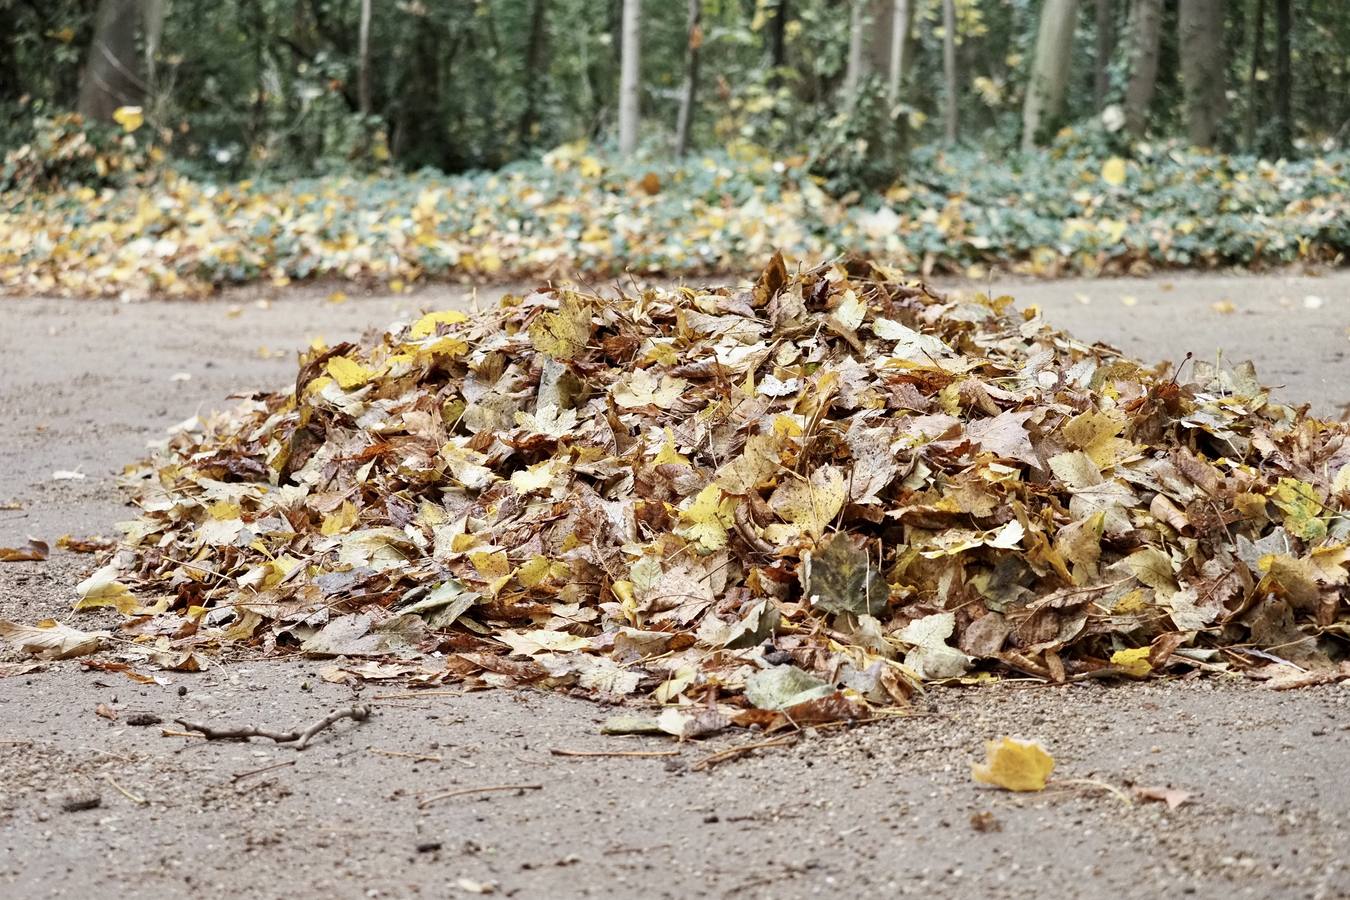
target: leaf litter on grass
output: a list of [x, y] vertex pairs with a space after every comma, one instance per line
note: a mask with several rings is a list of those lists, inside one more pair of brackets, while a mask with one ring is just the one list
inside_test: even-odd
[[665, 706], [661, 716], [628, 724], [692, 738], [737, 724], [770, 727], [867, 718], [874, 709], [904, 704], [925, 681], [975, 681], [1005, 672], [1058, 681], [1107, 676], [1143, 678], [1180, 670], [1240, 670], [1263, 678], [1335, 671], [1350, 632], [1346, 598], [1350, 571], [1350, 428], [1274, 402], [1249, 367], [1150, 368], [1106, 346], [1081, 344], [1003, 297], [947, 298], [881, 265], [854, 259], [791, 272], [778, 255], [749, 289], [685, 287], [617, 295], [546, 286], [477, 315], [437, 311], [366, 342], [309, 349], [290, 390], [252, 395], [234, 409], [172, 435], [155, 458], [128, 472], [139, 513], [86, 591], [81, 606], [111, 605], [125, 615], [123, 650], [157, 660], [204, 659], [231, 644], [339, 658], [325, 676], [544, 687]]

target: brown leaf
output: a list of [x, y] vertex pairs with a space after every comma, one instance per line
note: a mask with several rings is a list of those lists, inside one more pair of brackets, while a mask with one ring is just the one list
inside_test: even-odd
[[24, 545], [19, 547], [0, 547], [0, 562], [35, 561], [44, 561], [48, 559], [50, 548], [46, 542], [30, 537]]
[[1147, 802], [1165, 802], [1169, 810], [1174, 810], [1187, 803], [1192, 801], [1192, 794], [1186, 791], [1165, 787], [1155, 787], [1135, 786], [1131, 792], [1136, 800]]

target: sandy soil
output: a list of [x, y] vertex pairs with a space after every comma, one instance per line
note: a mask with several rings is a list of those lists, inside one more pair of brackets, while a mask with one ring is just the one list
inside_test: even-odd
[[[571, 698], [528, 692], [375, 699], [399, 689], [368, 685], [359, 693], [376, 708], [370, 721], [336, 725], [302, 753], [264, 741], [210, 744], [128, 724], [137, 712], [210, 721], [291, 728], [353, 701], [353, 689], [321, 680], [319, 661], [231, 662], [148, 686], [67, 663], [0, 681], [0, 897], [447, 897], [488, 890], [517, 897], [1080, 896], [1349, 897], [1350, 683], [1282, 695], [1234, 680], [934, 691], [919, 715], [846, 732], [827, 731], [706, 770], [693, 768], [703, 756], [751, 737], [736, 734], [698, 745], [599, 736], [597, 723], [614, 711]], [[300, 288], [276, 297], [238, 294], [207, 303], [111, 304], [37, 299], [0, 301], [0, 507], [0, 546], [35, 537], [105, 534], [129, 513], [113, 483], [116, 472], [170, 425], [241, 392], [280, 386], [293, 374], [293, 351], [317, 335], [333, 342], [466, 297], [451, 289], [329, 303], [326, 289]], [[1145, 359], [1252, 358], [1283, 395], [1333, 417], [1350, 399], [1350, 271], [1316, 277], [1179, 276], [1146, 280], [995, 284], [1087, 340], [1108, 340]], [[1062, 785], [1039, 795], [1013, 796], [974, 786], [968, 773], [985, 740], [1007, 732], [1041, 738], [1054, 752]], [[68, 618], [73, 583], [90, 569], [91, 557], [56, 551], [47, 563], [0, 564], [0, 617], [30, 621], [47, 614]], [[1126, 802], [1108, 788], [1171, 787], [1192, 794], [1185, 806]], [[553, 756], [555, 749], [676, 750], [670, 757], [581, 758]], [[543, 787], [454, 797], [419, 807], [419, 801], [446, 790], [512, 784]], [[66, 800], [94, 797], [99, 806], [67, 813]], [[971, 816], [991, 812], [997, 830], [977, 830]], [[54, 470], [81, 470], [84, 480], [52, 480]]]

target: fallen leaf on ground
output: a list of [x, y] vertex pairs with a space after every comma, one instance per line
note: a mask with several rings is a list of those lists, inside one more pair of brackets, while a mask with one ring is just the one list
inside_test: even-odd
[[62, 659], [90, 654], [102, 648], [109, 637], [107, 632], [84, 632], [50, 620], [43, 620], [35, 626], [22, 625], [0, 619], [0, 636], [23, 652], [44, 659]]
[[1173, 810], [1191, 801], [1193, 795], [1189, 792], [1167, 787], [1155, 787], [1135, 786], [1131, 791], [1134, 798], [1141, 801], [1165, 802], [1169, 810]]
[[1054, 759], [1039, 741], [1006, 736], [986, 743], [986, 762], [972, 766], [972, 776], [976, 781], [1016, 792], [1033, 792], [1043, 790], [1055, 765]]
[[0, 547], [0, 562], [33, 561], [43, 561], [48, 558], [50, 550], [49, 546], [46, 542], [30, 537], [24, 545], [19, 547]]

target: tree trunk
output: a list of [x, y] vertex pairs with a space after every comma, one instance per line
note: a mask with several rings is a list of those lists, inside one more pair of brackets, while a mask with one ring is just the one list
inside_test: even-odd
[[1094, 91], [1095, 108], [1099, 114], [1105, 106], [1110, 89], [1110, 63], [1115, 47], [1115, 0], [1096, 0], [1096, 49]]
[[851, 0], [849, 42], [844, 85], [843, 89], [846, 109], [852, 110], [857, 101], [862, 79], [864, 75], [864, 44], [867, 0]]
[[524, 74], [525, 104], [518, 127], [518, 142], [523, 146], [532, 143], [538, 119], [538, 105], [539, 77], [543, 68], [544, 44], [547, 28], [547, 12], [548, 0], [533, 0], [530, 22], [530, 30], [526, 47], [525, 70]]
[[1032, 67], [1023, 109], [1022, 149], [1026, 152], [1035, 148], [1040, 131], [1059, 116], [1062, 110], [1069, 77], [1074, 34], [1078, 9], [1077, 0], [1047, 0], [1041, 13]]
[[166, 11], [167, 0], [145, 0], [143, 13], [144, 47], [144, 68], [146, 75], [146, 92], [152, 100], [157, 96], [157, 62]]
[[780, 70], [786, 66], [787, 41], [786, 28], [790, 12], [790, 0], [777, 0], [770, 35], [769, 62], [771, 70], [769, 83], [776, 88], [781, 82]]
[[619, 109], [619, 152], [625, 156], [633, 154], [637, 148], [640, 110], [640, 54], [641, 0], [623, 0], [621, 43], [621, 67]]
[[371, 0], [361, 0], [358, 39], [358, 58], [359, 62], [358, 83], [359, 111], [364, 116], [369, 116], [372, 111], [370, 85], [370, 66], [369, 43], [371, 16]]
[[1191, 144], [1197, 147], [1211, 147], [1214, 143], [1225, 106], [1224, 83], [1224, 51], [1223, 46], [1224, 0], [1181, 0], [1179, 11], [1180, 63], [1186, 110], [1188, 137]]
[[692, 119], [695, 106], [699, 64], [699, 54], [703, 38], [701, 23], [701, 0], [688, 0], [687, 21], [687, 38], [684, 79], [678, 116], [676, 134], [676, 156], [683, 157], [687, 152]]
[[1148, 112], [1155, 90], [1159, 65], [1162, 12], [1162, 0], [1133, 0], [1130, 14], [1128, 60], [1129, 73], [1125, 97], [1125, 128], [1131, 137], [1137, 139], [1144, 135], [1148, 121]]
[[121, 106], [139, 105], [143, 102], [145, 85], [139, 74], [139, 62], [136, 50], [136, 38], [141, 12], [139, 0], [100, 0], [94, 33], [81, 81], [78, 111], [90, 120], [110, 122], [114, 111]]
[[1262, 91], [1258, 77], [1264, 50], [1265, 0], [1256, 0], [1255, 14], [1252, 20], [1249, 40], [1250, 48], [1250, 64], [1247, 82], [1248, 95], [1244, 126], [1244, 147], [1251, 153], [1257, 152], [1256, 141], [1257, 123], [1261, 108]]
[[1278, 153], [1287, 155], [1292, 149], [1293, 127], [1292, 106], [1293, 78], [1291, 60], [1291, 43], [1292, 21], [1291, 0], [1276, 0], [1277, 41], [1275, 83], [1275, 118], [1276, 130], [1275, 139]]
[[945, 93], [944, 114], [944, 134], [947, 142], [954, 143], [958, 135], [958, 104], [959, 98], [957, 74], [955, 0], [944, 0], [943, 5], [943, 62]]
[[908, 45], [914, 11], [914, 3], [910, 0], [893, 0], [892, 25], [890, 38], [887, 99], [892, 108], [899, 104], [904, 73], [907, 65]]

